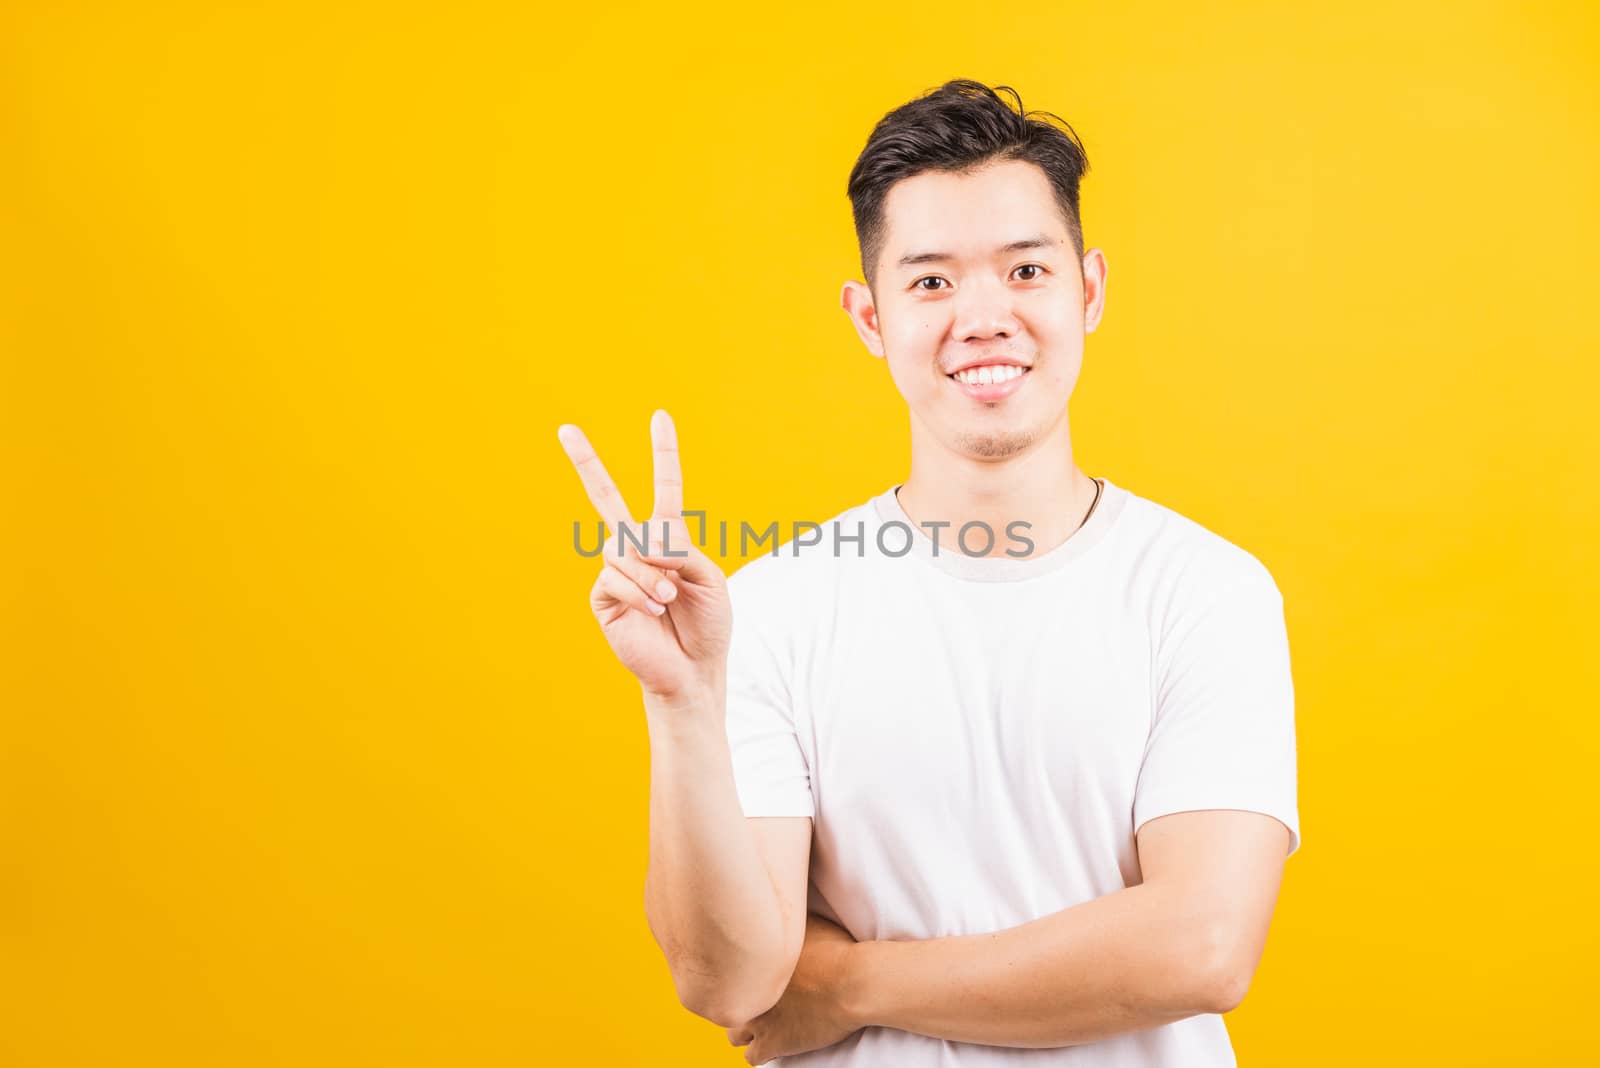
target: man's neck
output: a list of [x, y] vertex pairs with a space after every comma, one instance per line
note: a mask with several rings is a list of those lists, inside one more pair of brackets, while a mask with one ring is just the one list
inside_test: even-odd
[[[1098, 486], [1074, 462], [1068, 426], [1064, 423], [1057, 431], [1023, 452], [1002, 460], [982, 461], [952, 452], [937, 442], [913, 440], [912, 470], [897, 496], [900, 507], [925, 536], [932, 537], [936, 530], [920, 524], [948, 522], [949, 526], [937, 528], [939, 545], [955, 548], [961, 527], [970, 522], [983, 522], [994, 535], [988, 555], [1002, 557], [1019, 549], [1019, 536], [1033, 541], [1030, 559], [1060, 546], [1079, 528], [1094, 501]], [[983, 548], [987, 535], [977, 526], [966, 535], [965, 547], [976, 553]], [[1019, 520], [1030, 524], [1008, 533], [1008, 525]]]

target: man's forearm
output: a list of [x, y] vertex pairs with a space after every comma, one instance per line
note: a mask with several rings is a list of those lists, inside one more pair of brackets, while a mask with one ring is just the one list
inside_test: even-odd
[[1000, 932], [916, 941], [871, 941], [855, 946], [845, 995], [862, 1026], [883, 1026], [955, 1041], [1028, 1048], [1075, 1045], [1231, 1008], [1232, 986], [1220, 964], [1224, 954], [1201, 905], [1167, 887], [1142, 883]]
[[761, 859], [737, 795], [725, 727], [725, 694], [720, 688], [699, 699], [674, 705], [645, 696], [651, 753], [648, 869], [645, 892], [647, 920], [669, 963], [680, 1000], [690, 1010], [710, 1019], [746, 1019], [776, 1002], [789, 976], [782, 974], [784, 935], [779, 896]]

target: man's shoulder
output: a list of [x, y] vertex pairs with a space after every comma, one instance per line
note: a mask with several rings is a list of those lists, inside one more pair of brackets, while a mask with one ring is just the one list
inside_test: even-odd
[[1276, 581], [1265, 563], [1255, 554], [1237, 542], [1175, 508], [1130, 491], [1127, 509], [1133, 530], [1134, 547], [1143, 566], [1152, 570], [1156, 579], [1178, 592], [1202, 595], [1245, 586], [1265, 586], [1277, 593]]

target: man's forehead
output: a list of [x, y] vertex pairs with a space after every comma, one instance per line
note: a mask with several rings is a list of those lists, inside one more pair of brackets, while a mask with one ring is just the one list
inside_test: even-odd
[[967, 173], [925, 172], [897, 182], [889, 189], [884, 206], [886, 234], [884, 263], [902, 265], [937, 261], [942, 258], [986, 257], [1031, 249], [1048, 250], [1071, 243], [1063, 212], [1044, 173], [1034, 164], [1011, 161]]

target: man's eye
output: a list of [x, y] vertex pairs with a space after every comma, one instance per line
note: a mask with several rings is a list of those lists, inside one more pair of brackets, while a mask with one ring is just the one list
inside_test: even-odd
[[[942, 283], [946, 281], [938, 276], [926, 276], [913, 283], [914, 288], [921, 288], [925, 291], [936, 291], [943, 286], [930, 286], [923, 283]], [[1015, 269], [1015, 271], [1030, 271], [1042, 273], [1046, 270], [1042, 265], [1034, 264], [1024, 264]], [[1034, 275], [1020, 279], [1026, 281], [1038, 280], [1039, 274]]]

